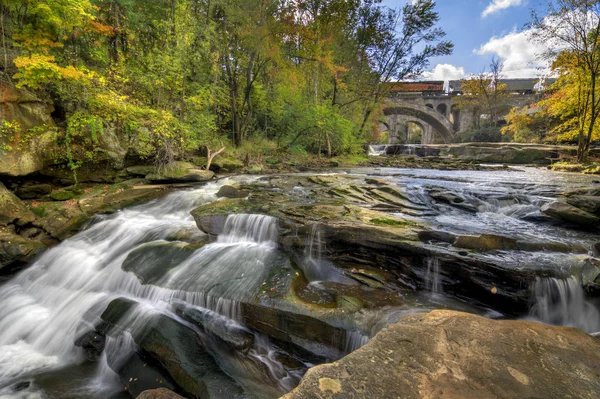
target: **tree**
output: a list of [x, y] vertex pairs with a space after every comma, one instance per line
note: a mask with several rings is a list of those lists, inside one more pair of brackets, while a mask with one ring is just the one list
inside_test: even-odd
[[481, 119], [485, 114], [486, 126], [497, 127], [498, 122], [502, 113], [506, 112], [511, 108], [507, 105], [509, 96], [506, 90], [506, 85], [500, 82], [502, 68], [503, 64], [498, 58], [494, 57], [490, 63], [490, 72], [483, 72], [463, 81], [461, 88], [463, 95], [458, 98], [458, 105], [462, 109], [472, 112], [475, 118], [475, 129], [481, 128]]
[[600, 113], [600, 96], [598, 92], [600, 73], [600, 3], [596, 0], [557, 0], [548, 5], [547, 16], [543, 17], [534, 12], [532, 16], [532, 26], [535, 33], [535, 39], [547, 45], [551, 48], [544, 56], [558, 61], [555, 65], [561, 74], [574, 74], [566, 79], [575, 79], [564, 90], [571, 90], [576, 100], [574, 107], [575, 119], [570, 120], [576, 124], [578, 147], [577, 160], [583, 163], [587, 158], [592, 138], [597, 127], [597, 120]]

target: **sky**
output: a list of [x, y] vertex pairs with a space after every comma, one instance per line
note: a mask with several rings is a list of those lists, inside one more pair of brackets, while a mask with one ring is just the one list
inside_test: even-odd
[[[525, 26], [529, 22], [532, 8], [543, 11], [540, 0], [437, 0], [436, 8], [440, 15], [439, 26], [443, 28], [447, 34], [446, 38], [454, 43], [453, 55], [433, 58], [429, 70], [423, 74], [423, 79], [434, 80], [447, 80], [465, 78], [471, 73], [476, 74], [489, 69], [489, 64], [493, 56], [499, 57], [504, 61], [503, 78], [525, 78], [538, 77], [543, 74], [544, 63], [537, 59], [544, 50], [544, 46], [531, 39]], [[384, 0], [383, 3], [392, 8], [401, 8], [408, 0]]]

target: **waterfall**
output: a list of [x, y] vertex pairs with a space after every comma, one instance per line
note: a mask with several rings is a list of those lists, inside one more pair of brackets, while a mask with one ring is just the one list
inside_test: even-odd
[[321, 235], [320, 226], [316, 223], [311, 226], [310, 233], [306, 239], [303, 259], [300, 260], [299, 264], [302, 269], [306, 279], [310, 282], [328, 281], [354, 285], [356, 282], [340, 273], [333, 263], [327, 260], [322, 258], [323, 246]]
[[[221, 182], [208, 184], [198, 189], [176, 192], [162, 199], [98, 218], [83, 231], [46, 252], [32, 265], [0, 287], [0, 396], [5, 397], [3, 389], [33, 376], [85, 362], [85, 352], [73, 344], [82, 333], [92, 330], [100, 320], [100, 315], [111, 301], [119, 297], [131, 299], [141, 304], [133, 308], [175, 317], [171, 309], [173, 303], [182, 302], [216, 312], [236, 321], [242, 320], [239, 301], [258, 289], [274, 266], [283, 267], [288, 260], [277, 251], [277, 221], [273, 217], [258, 215], [232, 215], [226, 219], [223, 234], [214, 242], [190, 251], [190, 256], [170, 270], [156, 283], [143, 285], [134, 273], [125, 271], [120, 267], [131, 252], [151, 243], [167, 245], [183, 231], [198, 232], [190, 211], [197, 206], [217, 200], [216, 193], [221, 185], [231, 183], [226, 179]], [[108, 365], [110, 360], [132, 350], [134, 343], [128, 335], [136, 327], [132, 319], [133, 324], [124, 334], [107, 338], [105, 351], [99, 360], [96, 378], [92, 375], [77, 387], [79, 397], [104, 398], [113, 394], [118, 380]], [[269, 352], [269, 348], [254, 348], [252, 353]], [[19, 392], [14, 398], [26, 397]], [[273, 370], [279, 366], [271, 364]]]
[[442, 293], [443, 290], [442, 287], [440, 275], [440, 266], [438, 258], [428, 258], [426, 261], [427, 265], [427, 269], [424, 278], [425, 289], [430, 292], [436, 294]]
[[368, 155], [371, 156], [379, 156], [386, 155], [386, 152], [388, 145], [369, 145], [368, 148]]
[[567, 279], [545, 278], [538, 277], [532, 287], [534, 303], [530, 310], [530, 316], [535, 319], [543, 322], [549, 324], [575, 327], [589, 333], [594, 333], [600, 331], [600, 311], [593, 304], [586, 300], [584, 291], [578, 279], [573, 276]]
[[370, 338], [369, 336], [364, 334], [359, 331], [347, 331], [346, 336], [345, 352], [350, 353], [356, 350], [365, 345], [369, 342]]

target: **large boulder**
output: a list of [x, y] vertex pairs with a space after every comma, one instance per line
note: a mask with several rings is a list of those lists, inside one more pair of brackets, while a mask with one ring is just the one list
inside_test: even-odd
[[564, 221], [583, 226], [598, 226], [600, 219], [599, 217], [584, 210], [564, 202], [560, 201], [556, 201], [542, 206], [541, 212], [559, 221]]
[[224, 173], [232, 172], [244, 168], [244, 163], [238, 159], [227, 157], [218, 157], [213, 160], [210, 169], [216, 172]]
[[337, 362], [312, 368], [306, 374], [298, 387], [283, 398], [287, 399], [320, 398], [383, 398], [400, 397], [408, 399], [441, 397], [464, 398], [531, 398], [535, 397], [560, 398], [595, 398], [600, 390], [600, 341], [576, 329], [550, 326], [526, 321], [496, 321], [470, 314], [440, 310], [425, 314], [412, 314], [383, 330], [366, 345]]
[[4, 226], [15, 223], [21, 225], [33, 222], [35, 219], [35, 215], [22, 203], [20, 199], [11, 192], [0, 182], [0, 226]]

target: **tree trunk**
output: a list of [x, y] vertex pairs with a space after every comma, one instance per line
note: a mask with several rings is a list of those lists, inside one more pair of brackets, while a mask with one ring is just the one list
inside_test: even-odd
[[207, 145], [207, 163], [205, 169], [206, 170], [208, 171], [209, 170], [213, 160], [215, 156], [219, 155], [220, 154], [225, 151], [226, 147], [223, 147], [219, 150], [214, 153], [211, 154], [211, 151], [209, 147]]

